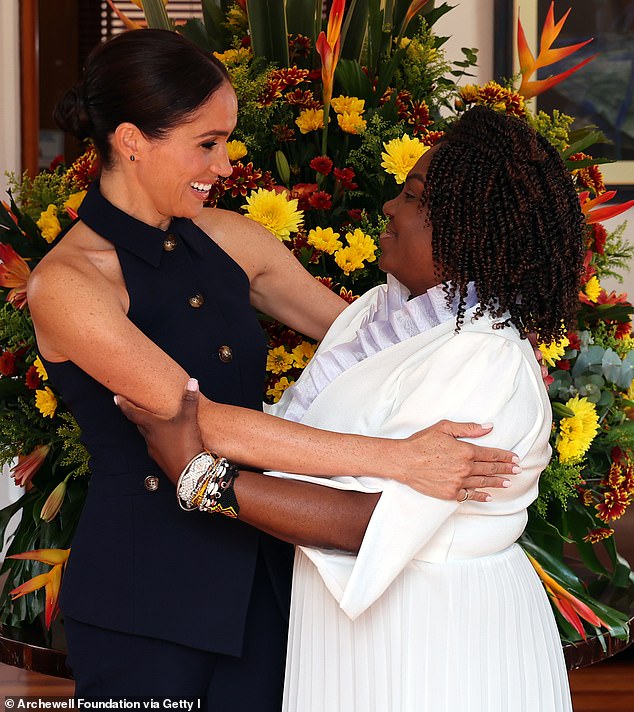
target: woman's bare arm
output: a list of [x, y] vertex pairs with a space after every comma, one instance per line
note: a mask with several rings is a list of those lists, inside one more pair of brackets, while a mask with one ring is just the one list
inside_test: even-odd
[[[318, 430], [250, 410], [215, 403], [201, 398], [199, 419], [205, 446], [247, 467], [329, 476], [345, 474], [391, 476], [433, 496], [454, 499], [461, 488], [502, 486], [503, 478], [498, 475], [513, 472], [512, 453], [491, 448], [481, 448], [454, 440], [458, 436], [472, 437], [488, 432], [475, 425], [439, 424], [401, 441], [341, 434]], [[69, 250], [49, 253], [34, 271], [29, 282], [28, 295], [40, 349], [45, 357], [53, 361], [70, 360], [114, 393], [119, 393], [142, 407], [165, 416], [174, 414], [189, 374], [149, 339], [127, 318], [121, 296], [100, 269]]]

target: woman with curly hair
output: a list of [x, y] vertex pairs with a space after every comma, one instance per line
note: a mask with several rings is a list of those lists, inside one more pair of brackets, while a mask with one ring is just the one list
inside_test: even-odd
[[[401, 193], [383, 207], [389, 223], [381, 237], [380, 267], [389, 274], [387, 284], [374, 288], [345, 310], [333, 324], [298, 383], [284, 394], [275, 413], [315, 427], [398, 438], [443, 417], [494, 423], [488, 442], [518, 453], [522, 470], [510, 488], [490, 492], [489, 502], [474, 502], [466, 489], [458, 501], [444, 501], [420, 494], [400, 483], [367, 477], [341, 477], [331, 481], [273, 473], [276, 479], [245, 472], [232, 484], [240, 518], [296, 545], [284, 708], [288, 712], [557, 712], [572, 709], [558, 631], [543, 587], [517, 541], [527, 522], [527, 508], [537, 497], [539, 475], [550, 459], [551, 407], [527, 334], [535, 331], [543, 342], [559, 339], [573, 326], [583, 257], [582, 216], [572, 180], [555, 148], [522, 120], [476, 106], [454, 122], [441, 142], [423, 155], [409, 174]], [[143, 428], [152, 453], [174, 477], [200, 446], [195, 427], [195, 390], [186, 394], [180, 416], [168, 424], [122, 400], [123, 411]], [[338, 520], [327, 502], [341, 498]], [[161, 443], [167, 431], [172, 435], [169, 453]], [[174, 451], [174, 434], [181, 446]]]

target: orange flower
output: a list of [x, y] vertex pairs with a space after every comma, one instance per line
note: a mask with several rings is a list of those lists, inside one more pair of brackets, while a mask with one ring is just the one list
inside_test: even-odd
[[341, 29], [345, 7], [345, 0], [333, 0], [329, 16], [327, 29], [327, 33], [321, 32], [316, 43], [316, 49], [322, 61], [323, 102], [325, 107], [329, 107], [332, 96], [335, 70], [339, 59], [340, 49], [340, 37]]
[[526, 554], [542, 581], [549, 596], [562, 615], [575, 629], [584, 640], [587, 638], [583, 623], [581, 619], [585, 620], [595, 627], [602, 626], [609, 629], [609, 626], [603, 621], [584, 603], [564, 588], [551, 577], [532, 556]]
[[595, 544], [606, 539], [611, 537], [614, 533], [614, 530], [609, 528], [597, 528], [590, 531], [587, 535], [583, 537], [583, 541], [588, 543]]
[[634, 207], [634, 199], [621, 204], [597, 208], [601, 204], [609, 201], [616, 195], [616, 191], [607, 191], [598, 196], [593, 199], [589, 199], [589, 191], [584, 191], [579, 194], [580, 205], [588, 225], [606, 220], [616, 216]]
[[583, 42], [552, 50], [552, 44], [557, 38], [570, 12], [570, 8], [561, 19], [555, 25], [554, 18], [554, 2], [551, 3], [541, 34], [539, 55], [535, 59], [528, 45], [521, 22], [518, 16], [518, 52], [522, 81], [518, 92], [527, 99], [534, 97], [559, 83], [591, 61], [595, 55], [586, 59], [563, 73], [541, 80], [530, 81], [530, 77], [539, 69], [555, 63], [569, 56], [590, 42], [592, 38]]
[[27, 455], [18, 455], [18, 463], [11, 469], [11, 474], [15, 481], [16, 485], [24, 487], [29, 484], [33, 477], [45, 460], [50, 450], [50, 445], [38, 445], [32, 452]]
[[59, 612], [58, 599], [63, 569], [69, 557], [70, 549], [40, 549], [19, 554], [15, 554], [7, 557], [8, 558], [39, 561], [53, 566], [48, 572], [34, 577], [9, 592], [13, 600], [16, 600], [22, 596], [45, 587], [46, 595], [45, 620], [48, 629]]
[[16, 308], [20, 309], [24, 307], [27, 302], [26, 287], [31, 271], [24, 259], [20, 257], [14, 249], [9, 245], [0, 243], [0, 287], [12, 288], [7, 297], [7, 301], [13, 304]]

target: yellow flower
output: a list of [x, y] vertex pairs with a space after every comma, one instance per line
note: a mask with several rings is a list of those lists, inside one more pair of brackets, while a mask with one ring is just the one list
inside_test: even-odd
[[328, 254], [332, 254], [343, 246], [339, 238], [341, 236], [330, 227], [326, 228], [317, 227], [310, 230], [307, 236], [308, 243], [317, 249], [322, 251]]
[[214, 52], [214, 56], [227, 66], [242, 64], [250, 60], [251, 56], [251, 50], [248, 48], [240, 48], [238, 49], [229, 49], [222, 53]]
[[412, 139], [405, 133], [401, 139], [394, 139], [384, 144], [385, 151], [381, 155], [383, 160], [381, 166], [389, 173], [394, 175], [396, 182], [400, 184], [405, 182], [407, 175], [419, 159], [430, 147], [425, 145], [416, 138]]
[[302, 134], [325, 128], [324, 127], [323, 109], [307, 109], [302, 111], [301, 111], [299, 116], [295, 122]]
[[33, 364], [38, 374], [43, 381], [48, 380], [47, 372], [42, 362], [38, 356], [35, 360]]
[[376, 260], [375, 252], [376, 254], [377, 247], [372, 237], [364, 233], [361, 229], [358, 228], [351, 232], [346, 233], [346, 240], [351, 249], [359, 254], [362, 260], [373, 262]]
[[35, 403], [37, 408], [43, 416], [52, 418], [54, 416], [57, 406], [57, 400], [51, 389], [48, 387], [36, 390], [35, 399]]
[[300, 368], [304, 368], [312, 358], [316, 350], [316, 345], [306, 341], [304, 341], [293, 349], [292, 353], [294, 365]]
[[267, 389], [267, 395], [272, 397], [274, 403], [278, 402], [282, 395], [285, 390], [295, 382], [291, 381], [290, 383], [287, 377], [283, 377], [271, 387]]
[[588, 299], [592, 302], [597, 302], [599, 295], [601, 294], [602, 288], [598, 279], [596, 276], [592, 276], [584, 286], [584, 291]]
[[337, 114], [337, 120], [340, 127], [345, 133], [353, 134], [357, 134], [361, 133], [365, 130], [367, 123], [359, 113], [344, 112], [344, 113]]
[[57, 208], [54, 204], [50, 204], [46, 211], [42, 212], [39, 219], [36, 224], [42, 233], [42, 236], [49, 244], [58, 236], [61, 231], [61, 226], [57, 217]]
[[363, 258], [362, 258], [357, 251], [348, 246], [340, 249], [335, 254], [335, 262], [346, 275], [348, 275], [353, 271], [360, 269], [364, 266]]
[[65, 202], [63, 206], [65, 210], [70, 209], [76, 213], [84, 198], [86, 194], [85, 190], [71, 194]]
[[266, 370], [275, 374], [280, 374], [285, 372], [294, 366], [294, 358], [292, 354], [287, 351], [283, 345], [269, 350], [267, 357]]
[[341, 95], [331, 100], [331, 105], [337, 114], [350, 113], [361, 114], [364, 110], [365, 100], [355, 97], [351, 97]]
[[247, 217], [259, 223], [269, 230], [281, 241], [290, 240], [290, 232], [295, 232], [300, 228], [303, 218], [303, 212], [297, 209], [298, 199], [287, 200], [286, 194], [264, 189], [259, 189], [251, 192], [247, 199], [247, 203], [243, 208]]
[[548, 344], [540, 343], [539, 348], [542, 354], [544, 362], [548, 364], [549, 366], [554, 367], [557, 361], [561, 360], [565, 352], [566, 347], [569, 346], [569, 339], [565, 336], [559, 341], [554, 341]]
[[247, 148], [245, 144], [241, 141], [237, 140], [227, 141], [226, 147], [227, 146], [228, 157], [230, 161], [236, 161], [246, 156], [247, 152]]
[[566, 402], [565, 406], [574, 412], [574, 416], [563, 418], [560, 422], [556, 448], [559, 454], [560, 463], [573, 463], [579, 461], [589, 448], [599, 429], [599, 420], [595, 405], [583, 397], [575, 396]]

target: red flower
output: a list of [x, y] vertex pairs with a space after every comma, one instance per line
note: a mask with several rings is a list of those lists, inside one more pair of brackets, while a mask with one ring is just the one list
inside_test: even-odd
[[16, 356], [13, 352], [9, 351], [4, 351], [0, 356], [0, 374], [7, 377], [11, 377], [17, 375], [16, 360]]
[[434, 146], [444, 135], [444, 131], [426, 131], [419, 136], [419, 138], [423, 144], [429, 146]]
[[607, 231], [603, 225], [599, 223], [594, 223], [592, 227], [593, 247], [595, 252], [601, 255], [603, 255], [605, 251], [605, 246], [607, 238]]
[[27, 371], [25, 378], [25, 382], [28, 388], [32, 390], [35, 390], [39, 388], [41, 384], [41, 378], [38, 373], [34, 365], [31, 365]]
[[596, 528], [591, 530], [587, 535], [583, 537], [583, 541], [593, 544], [595, 544], [601, 541], [610, 537], [614, 534], [614, 530], [609, 528]]
[[309, 70], [299, 68], [295, 66], [294, 67], [278, 69], [271, 72], [269, 80], [271, 83], [275, 83], [283, 89], [292, 86], [296, 86], [305, 81], [309, 74]]
[[320, 109], [322, 106], [320, 102], [315, 98], [313, 92], [309, 90], [296, 89], [295, 91], [289, 92], [284, 96], [288, 104], [308, 109]]
[[361, 220], [363, 211], [361, 210], [363, 209], [355, 208], [347, 211], [347, 214], [349, 218], [352, 222], [358, 222]]
[[45, 460], [50, 450], [50, 445], [38, 445], [32, 452], [27, 455], [18, 455], [18, 463], [11, 469], [11, 474], [15, 481], [16, 485], [24, 487], [28, 485]]
[[627, 322], [623, 323], [617, 323], [614, 337], [617, 339], [624, 339], [630, 336], [632, 332], [632, 322]]
[[331, 159], [326, 156], [319, 156], [312, 159], [309, 164], [312, 169], [319, 173], [323, 175], [327, 175], [331, 172], [333, 167], [333, 163]]
[[333, 285], [334, 287], [333, 281], [331, 277], [326, 277], [316, 276], [315, 279], [331, 290], [333, 290]]
[[626, 492], [614, 490], [611, 490], [604, 493], [604, 501], [594, 506], [598, 513], [597, 518], [606, 523], [621, 518], [630, 502], [630, 498]]
[[569, 341], [569, 347], [574, 350], [580, 350], [581, 346], [581, 342], [580, 341], [577, 333], [573, 331], [567, 333], [567, 337]]
[[309, 207], [309, 199], [312, 194], [318, 191], [318, 185], [315, 183], [297, 183], [292, 188], [290, 192], [290, 199], [298, 199], [298, 208], [301, 210], [307, 210]]
[[290, 61], [294, 62], [298, 58], [303, 59], [309, 56], [312, 45], [310, 38], [301, 34], [297, 34], [295, 35], [289, 35], [289, 47]]
[[347, 190], [355, 190], [358, 188], [358, 184], [353, 181], [355, 174], [354, 170], [350, 168], [342, 168], [344, 169], [335, 168], [333, 172], [335, 177], [339, 180], [343, 188]]
[[90, 185], [98, 176], [100, 172], [100, 163], [94, 147], [91, 147], [75, 160], [69, 169], [66, 175], [72, 180], [79, 190], [87, 190]]
[[565, 359], [559, 360], [561, 361], [556, 362], [556, 368], [558, 369], [567, 371], [570, 370], [570, 364], [569, 360]]
[[64, 164], [64, 158], [63, 154], [59, 154], [53, 158], [49, 165], [49, 171], [54, 172], [58, 166], [63, 166]]
[[354, 295], [352, 291], [345, 288], [341, 286], [339, 295], [343, 299], [350, 304], [359, 298], [359, 295]]
[[328, 210], [332, 207], [332, 202], [330, 194], [324, 191], [318, 191], [311, 194], [308, 199], [308, 202], [311, 207], [315, 209]]
[[254, 168], [252, 161], [245, 165], [238, 161], [233, 166], [232, 175], [224, 180], [224, 184], [226, 191], [230, 193], [233, 198], [240, 196], [245, 197], [250, 191], [260, 187], [271, 190], [276, 185], [269, 171], [264, 171]]
[[274, 136], [278, 142], [282, 143], [291, 142], [296, 140], [295, 135], [293, 129], [286, 125], [281, 124], [279, 125], [273, 125], [272, 130]]

